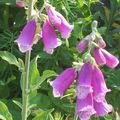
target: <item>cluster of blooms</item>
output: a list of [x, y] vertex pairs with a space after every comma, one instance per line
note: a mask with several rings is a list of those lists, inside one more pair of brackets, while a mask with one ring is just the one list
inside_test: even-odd
[[[90, 44], [94, 39], [96, 42], [93, 48], [94, 54], [93, 52], [94, 58], [89, 56], [85, 61], [80, 70], [78, 73], [78, 77], [77, 84], [78, 84], [75, 90], [76, 92], [77, 97], [76, 106], [76, 113], [80, 118], [82, 120], [89, 120], [91, 116], [95, 114], [95, 116], [103, 116], [107, 114], [112, 111], [112, 107], [111, 105], [107, 103], [106, 98], [105, 100], [106, 93], [110, 91], [111, 90], [107, 88], [103, 74], [99, 68], [97, 67], [106, 64], [107, 66], [111, 68], [115, 68], [118, 64], [119, 62], [117, 58], [108, 52], [104, 49], [103, 49], [106, 45], [106, 44], [102, 38], [103, 37], [98, 38], [93, 31], [91, 34], [86, 37], [78, 43], [77, 48], [78, 52], [83, 52], [88, 46], [88, 49]], [[77, 71], [76, 67], [71, 67], [62, 72], [56, 79], [51, 82], [50, 83], [50, 84], [53, 88], [53, 93], [54, 97], [59, 97], [63, 96], [64, 92], [66, 91], [76, 78], [77, 76]]]
[[50, 54], [51, 54], [55, 51], [53, 50], [62, 44], [61, 43], [59, 39], [58, 39], [55, 31], [53, 27], [53, 25], [60, 31], [62, 38], [63, 38], [67, 39], [70, 35], [70, 34], [73, 29], [73, 25], [70, 25], [65, 18], [50, 5], [48, 4], [46, 4], [47, 14], [49, 16], [45, 17], [45, 18], [43, 26], [41, 30], [39, 30], [39, 35], [37, 39], [36, 38], [36, 34], [38, 31], [37, 26], [38, 24], [36, 19], [34, 18], [29, 21], [25, 26], [21, 32], [21, 33], [17, 40], [15, 41], [18, 43], [19, 49], [21, 52], [25, 52], [32, 49], [33, 44], [36, 44], [41, 37], [42, 39], [42, 41], [44, 45], [44, 51], [45, 51]]
[[[96, 32], [92, 32], [91, 34], [86, 37], [78, 43], [77, 48], [78, 52], [83, 52], [87, 47], [91, 49], [91, 43], [94, 43], [93, 52], [94, 59], [89, 56], [90, 58], [86, 60], [84, 64], [82, 65], [80, 70], [78, 74], [78, 78], [77, 83], [78, 85], [75, 90], [76, 90], [77, 99], [76, 106], [76, 113], [81, 119], [82, 120], [89, 120], [90, 116], [94, 114], [97, 116], [102, 116], [112, 111], [112, 106], [107, 103], [105, 99], [105, 94], [111, 90], [107, 88], [104, 78], [104, 77], [101, 71], [98, 67], [99, 66], [106, 64], [107, 66], [111, 68], [115, 68], [118, 64], [119, 62], [117, 58], [108, 52], [104, 49], [106, 45], [106, 44], [102, 38], [103, 37], [99, 37], [94, 33]], [[55, 31], [53, 27], [53, 25], [60, 31], [61, 35], [61, 37], [66, 39], [69, 38], [70, 34], [73, 29], [73, 25], [70, 25], [62, 15], [58, 12], [50, 5], [47, 4], [47, 13], [48, 17], [45, 18], [43, 26], [38, 32], [37, 26], [38, 24], [36, 18], [31, 19], [25, 26], [22, 31], [20, 35], [16, 41], [18, 44], [19, 48], [21, 52], [25, 52], [32, 49], [33, 44], [36, 44], [41, 37], [44, 45], [44, 49], [47, 53], [52, 54], [54, 51], [54, 49], [61, 45], [61, 44], [58, 39]], [[62, 72], [54, 81], [50, 82], [50, 84], [53, 88], [53, 94], [55, 97], [59, 97], [63, 96], [64, 93], [77, 77], [77, 68], [75, 67], [71, 67]], [[17, 5], [24, 8], [25, 4], [24, 3], [18, 0]], [[36, 33], [39, 33], [39, 35], [36, 39]], [[89, 54], [90, 54], [90, 49], [88, 50]], [[94, 41], [95, 39], [96, 43], [92, 41]], [[92, 61], [94, 60], [95, 62]]]

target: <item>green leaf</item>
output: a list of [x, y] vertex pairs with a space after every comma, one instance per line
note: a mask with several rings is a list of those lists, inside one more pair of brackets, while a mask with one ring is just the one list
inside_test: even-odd
[[12, 117], [12, 116], [7, 107], [4, 103], [0, 101], [0, 119], [5, 120], [13, 120]]
[[44, 74], [38, 79], [40, 80], [36, 80], [35, 78], [35, 83], [33, 87], [32, 86], [32, 90], [34, 90], [38, 89], [43, 82], [47, 79], [51, 77], [55, 77], [59, 75], [58, 74], [51, 70], [46, 70], [42, 73]]
[[38, 84], [40, 80], [40, 76], [39, 72], [37, 68], [37, 60], [39, 57], [38, 56], [32, 60], [30, 64], [30, 72], [29, 76], [30, 80], [30, 89], [34, 88], [37, 84], [38, 86]]
[[19, 67], [19, 62], [18, 62], [16, 57], [12, 54], [6, 51], [0, 51], [0, 57], [4, 60], [5, 60], [10, 64], [17, 65], [15, 66]]
[[30, 94], [29, 97], [29, 105], [34, 105], [35, 107], [35, 104], [38, 108], [45, 109], [51, 109], [52, 105], [53, 105], [49, 97], [49, 96], [39, 93], [39, 94], [34, 93], [36, 94]]
[[50, 110], [45, 111], [41, 110], [37, 110], [36, 113], [37, 114], [36, 117], [35, 117], [31, 120], [49, 120], [49, 117], [50, 113], [55, 109], [52, 109]]
[[22, 105], [19, 101], [13, 100], [13, 104], [14, 102], [18, 107], [22, 109]]

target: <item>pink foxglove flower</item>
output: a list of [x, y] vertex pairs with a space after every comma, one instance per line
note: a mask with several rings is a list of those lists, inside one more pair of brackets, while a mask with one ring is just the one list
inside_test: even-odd
[[81, 40], [77, 45], [77, 49], [79, 53], [80, 51], [80, 53], [84, 51], [85, 49], [86, 48], [87, 48], [89, 41], [85, 39]]
[[105, 101], [103, 102], [98, 102], [94, 101], [94, 107], [96, 112], [96, 116], [103, 116], [107, 114], [112, 111], [112, 106]]
[[94, 56], [96, 63], [100, 66], [104, 65], [105, 63], [106, 65], [106, 60], [100, 48], [95, 48], [94, 51]]
[[55, 31], [49, 21], [50, 20], [45, 19], [47, 20], [45, 21], [42, 29], [42, 38], [44, 39], [42, 39], [44, 46], [44, 51], [45, 51], [50, 54], [51, 54], [55, 51], [53, 50], [62, 44], [58, 41]]
[[88, 96], [84, 99], [77, 99], [76, 108], [76, 113], [80, 118], [82, 120], [89, 120], [91, 116], [92, 115], [96, 113], [93, 106], [93, 101], [92, 94], [88, 94]]
[[102, 52], [106, 60], [106, 65], [111, 68], [115, 68], [119, 63], [119, 59], [118, 61], [117, 57], [114, 56], [104, 49], [102, 49]]
[[93, 95], [94, 99], [96, 102], [102, 102], [106, 99], [105, 98], [106, 93], [110, 91], [109, 88], [108, 90], [105, 82], [104, 77], [102, 73], [98, 67], [94, 65], [94, 69], [92, 75], [93, 76], [92, 79]]
[[105, 42], [101, 37], [98, 41], [98, 46], [101, 48], [105, 48], [106, 47], [106, 43]]
[[64, 90], [67, 90], [68, 87], [72, 84], [75, 79], [76, 75], [76, 68], [69, 68], [67, 69], [60, 74], [55, 80], [50, 83], [50, 84], [53, 88], [53, 93], [54, 97], [59, 97], [64, 95], [62, 94], [66, 91]]
[[115, 68], [119, 63], [119, 59], [118, 61], [117, 57], [114, 56], [104, 49], [100, 48], [102, 49], [98, 48], [95, 48], [94, 51], [94, 57], [97, 64], [101, 66], [102, 65], [106, 64], [107, 66], [111, 68]]
[[70, 34], [73, 29], [73, 25], [70, 25], [67, 21], [63, 16], [64, 15], [62, 15], [58, 12], [51, 6], [49, 6], [48, 9], [48, 11], [47, 11], [49, 19], [61, 33], [62, 38], [66, 38], [65, 39], [69, 38]]
[[36, 23], [35, 19], [33, 19], [29, 21], [25, 26], [21, 32], [17, 40], [16, 39], [17, 44], [18, 42], [19, 50], [24, 53], [25, 52], [32, 49], [33, 41], [34, 43], [34, 38], [36, 30]]
[[86, 98], [89, 93], [93, 92], [91, 84], [92, 76], [92, 64], [91, 66], [90, 62], [88, 62], [84, 64], [81, 69], [78, 77], [78, 86], [76, 88], [76, 92], [78, 99], [82, 99]]

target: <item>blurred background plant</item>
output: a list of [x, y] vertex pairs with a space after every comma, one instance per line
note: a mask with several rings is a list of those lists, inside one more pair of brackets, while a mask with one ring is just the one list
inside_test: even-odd
[[[73, 61], [81, 60], [81, 55], [77, 52], [76, 48], [76, 44], [83, 38], [91, 32], [91, 24], [94, 19], [99, 22], [99, 27], [98, 29], [101, 34], [106, 42], [108, 47], [105, 49], [109, 49], [108, 50], [119, 58], [120, 58], [120, 25], [120, 0], [100, 0], [102, 1], [96, 0], [46, 0], [50, 3], [59, 11], [63, 14], [70, 23], [74, 24], [74, 30], [71, 35], [69, 39], [69, 43], [64, 42], [64, 44], [56, 49], [54, 54], [50, 55], [42, 51], [43, 47], [42, 43], [40, 41], [35, 47], [33, 52], [32, 50], [32, 59], [37, 55], [41, 58], [38, 61], [38, 66], [33, 66], [38, 68], [41, 77], [43, 81], [36, 93], [31, 94], [30, 102], [33, 104], [36, 104], [37, 107], [31, 109], [32, 113], [29, 118], [29, 120], [33, 119], [34, 120], [38, 120], [39, 116], [42, 116], [43, 120], [47, 119], [50, 120], [73, 120], [74, 116], [75, 108], [75, 100], [74, 83], [67, 91], [64, 97], [60, 99], [53, 98], [51, 87], [49, 85], [49, 81], [53, 79], [58, 74], [66, 68], [71, 66]], [[26, 16], [24, 8], [21, 8], [15, 5], [16, 0], [0, 0], [0, 51], [4, 51], [4, 50], [8, 51], [16, 56], [16, 57], [24, 59], [24, 54], [20, 53], [16, 44], [15, 41], [21, 30], [26, 22]], [[0, 59], [0, 100], [4, 102], [8, 107], [9, 110], [12, 115], [14, 120], [21, 120], [20, 115], [20, 110], [18, 100], [20, 103], [21, 99], [20, 78], [21, 74], [18, 72], [17, 67], [10, 65], [6, 62]], [[108, 69], [107, 67], [103, 67], [102, 69], [106, 79], [108, 87], [112, 90], [107, 96], [108, 102], [112, 104], [114, 109], [114, 112], [104, 117], [99, 118], [95, 117], [91, 118], [91, 120], [119, 120], [120, 110], [120, 103], [119, 105], [120, 97], [120, 64], [116, 69], [112, 70]], [[36, 9], [40, 9], [45, 2], [42, 0], [38, 0], [36, 4]], [[17, 104], [18, 106], [14, 105]]]

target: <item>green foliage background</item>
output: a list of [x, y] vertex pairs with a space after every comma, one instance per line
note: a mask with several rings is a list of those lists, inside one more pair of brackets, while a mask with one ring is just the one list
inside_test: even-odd
[[[120, 58], [120, 0], [100, 0], [102, 1], [94, 0], [48, 0], [58, 11], [62, 13], [69, 22], [74, 25], [74, 30], [71, 35], [69, 39], [69, 47], [67, 47], [65, 43], [57, 49], [53, 55], [49, 55], [43, 51], [43, 45], [41, 42], [33, 47], [32, 55], [31, 60], [32, 58], [31, 64], [32, 68], [30, 69], [31, 73], [34, 73], [30, 81], [31, 85], [30, 87], [32, 91], [30, 95], [30, 103], [34, 105], [31, 108], [31, 113], [28, 120], [74, 120], [75, 104], [75, 99], [76, 99], [74, 91], [75, 84], [72, 85], [66, 92], [67, 97], [61, 99], [57, 99], [53, 97], [52, 93], [52, 89], [49, 84], [49, 81], [53, 80], [56, 76], [66, 68], [72, 66], [72, 62], [75, 61], [81, 57], [76, 50], [76, 44], [84, 37], [91, 32], [91, 24], [93, 20], [97, 20], [99, 24], [98, 25], [98, 29], [103, 37], [107, 44], [107, 48], [105, 48], [119, 58]], [[0, 102], [0, 106], [4, 111], [0, 110], [0, 119], [15, 120], [21, 120], [21, 115], [20, 111], [21, 103], [21, 86], [20, 84], [21, 74], [16, 66], [22, 66], [22, 63], [18, 65], [17, 61], [21, 61], [15, 59], [17, 58], [13, 58], [5, 61], [0, 59], [0, 100], [3, 102]], [[21, 58], [24, 62], [24, 54], [20, 53], [16, 44], [15, 41], [26, 22], [26, 17], [25, 10], [16, 6], [15, 4], [15, 0], [0, 0], [0, 51], [7, 51], [13, 54], [18, 58]], [[112, 90], [107, 96], [108, 102], [112, 104], [114, 109], [113, 113], [110, 114], [104, 117], [98, 118], [94, 117], [90, 120], [119, 120], [120, 110], [120, 64], [116, 69], [112, 70], [106, 67], [101, 68], [105, 76], [107, 83], [108, 87]], [[36, 4], [36, 8], [40, 9], [42, 7], [44, 0], [38, 0]], [[6, 62], [7, 61], [13, 61], [12, 65]], [[0, 56], [4, 56], [1, 52]], [[10, 56], [6, 52], [5, 55]], [[39, 64], [35, 64], [37, 60]], [[36, 89], [37, 83], [38, 85]], [[39, 56], [36, 58], [34, 57]]]

